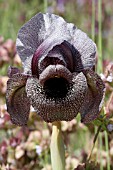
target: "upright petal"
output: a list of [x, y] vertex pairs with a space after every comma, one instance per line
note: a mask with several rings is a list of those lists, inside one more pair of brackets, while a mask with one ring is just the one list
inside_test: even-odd
[[104, 97], [105, 93], [105, 86], [103, 82], [99, 76], [94, 72], [91, 70], [88, 70], [84, 71], [84, 73], [86, 77], [88, 84], [88, 90], [83, 104], [80, 110], [81, 116], [81, 120], [83, 123], [87, 123], [94, 120], [95, 119], [99, 116], [99, 113], [102, 107]]
[[[61, 38], [54, 37], [54, 35], [52, 35], [51, 39], [50, 37], [41, 44], [34, 55], [33, 54], [32, 63], [32, 67], [31, 65], [32, 71], [32, 75], [36, 75], [38, 78], [40, 73], [41, 74], [48, 65], [52, 65], [61, 64], [65, 66], [69, 71], [74, 72], [74, 66], [75, 68], [74, 62], [75, 64], [74, 57], [72, 51], [73, 48], [72, 47], [67, 41], [64, 41], [62, 44], [63, 39]], [[59, 45], [57, 44], [62, 43]], [[53, 59], [55, 60], [52, 60]]]
[[64, 40], [68, 40], [70, 37], [68, 33], [69, 33], [66, 26], [67, 24], [64, 20], [64, 19], [56, 15], [52, 14], [45, 14], [39, 13], [32, 18], [27, 23], [22, 26], [18, 33], [18, 36], [16, 44], [17, 48], [17, 51], [25, 67], [26, 65], [26, 63], [31, 63], [32, 58], [34, 53], [38, 50], [38, 52], [44, 55], [48, 55], [46, 54], [56, 45], [61, 44]]
[[86, 33], [85, 33], [79, 29], [78, 29], [73, 25], [75, 24], [68, 23], [68, 25], [67, 26], [70, 32], [71, 39], [70, 43], [74, 46], [74, 48], [73, 52], [75, 56], [75, 70], [80, 72], [81, 71], [85, 69], [92, 68], [94, 69], [96, 60], [96, 55], [95, 57], [96, 51], [96, 44], [88, 37]]
[[[46, 13], [46, 14], [39, 13], [36, 15], [23, 26], [21, 28], [19, 31], [17, 40], [16, 44], [17, 48], [17, 51], [20, 56], [25, 67], [25, 69], [24, 67], [25, 72], [30, 71], [30, 67], [33, 56], [35, 52], [39, 58], [43, 56], [42, 60], [45, 57], [51, 49], [57, 45], [61, 44], [62, 42], [66, 41], [71, 44], [74, 48], [73, 49], [73, 53], [75, 62], [75, 71], [79, 72], [83, 70], [85, 68], [93, 68], [95, 64], [95, 60], [96, 46], [95, 44], [85, 33], [78, 29], [73, 25], [75, 24], [67, 23], [62, 17], [56, 16], [58, 15], [50, 14]], [[38, 60], [35, 60], [38, 57], [36, 57], [35, 56], [34, 62]]]
[[27, 124], [28, 116], [29, 118], [30, 107], [30, 103], [29, 99], [28, 99], [26, 94], [25, 87], [28, 76], [23, 74], [18, 73], [13, 75], [12, 76], [8, 81], [7, 84], [6, 101], [7, 106], [7, 110], [11, 117], [12, 122], [17, 125], [22, 126], [26, 125]]

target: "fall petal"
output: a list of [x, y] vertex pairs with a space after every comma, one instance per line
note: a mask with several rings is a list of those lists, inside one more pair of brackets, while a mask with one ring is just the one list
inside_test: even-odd
[[27, 121], [29, 116], [30, 108], [30, 104], [29, 99], [28, 99], [26, 94], [25, 87], [28, 76], [27, 75], [19, 74], [20, 73], [13, 75], [12, 76], [8, 81], [7, 84], [6, 101], [7, 106], [7, 110], [11, 117], [11, 121], [15, 124], [21, 126], [23, 126], [27, 124]]
[[[60, 96], [53, 94], [51, 94], [52, 91], [54, 94], [54, 85], [53, 83], [48, 85], [48, 88], [44, 89], [44, 86], [41, 86], [38, 79], [36, 78], [28, 78], [27, 82], [26, 87], [27, 94], [31, 101], [32, 105], [37, 112], [46, 122], [50, 122], [63, 120], [67, 121], [71, 120], [77, 115], [82, 103], [83, 103], [84, 99], [87, 89], [87, 84], [85, 76], [82, 73], [77, 74], [79, 75], [73, 74], [72, 80], [72, 84], [70, 85], [70, 89], [67, 91], [65, 96], [61, 97], [61, 94], [59, 94]], [[49, 86], [53, 87], [51, 88], [53, 89], [49, 89]], [[59, 84], [60, 87], [63, 84]], [[46, 93], [46, 89], [47, 90], [48, 93]], [[60, 78], [58, 81], [60, 82]], [[56, 82], [57, 84], [57, 80], [55, 80]]]
[[8, 72], [8, 77], [11, 78], [14, 74], [21, 73], [21, 72], [18, 68], [10, 66], [9, 65]]
[[104, 97], [105, 93], [105, 86], [103, 82], [99, 76], [94, 72], [91, 70], [85, 70], [84, 73], [86, 77], [88, 84], [88, 90], [83, 104], [80, 110], [81, 116], [81, 120], [83, 123], [87, 123], [94, 120], [95, 119], [99, 116], [99, 113], [102, 107]]

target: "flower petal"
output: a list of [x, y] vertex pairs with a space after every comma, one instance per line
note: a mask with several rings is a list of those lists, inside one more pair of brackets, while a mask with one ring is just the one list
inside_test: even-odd
[[51, 122], [63, 120], [68, 121], [73, 119], [77, 114], [84, 100], [85, 95], [87, 90], [87, 84], [86, 79], [83, 73], [79, 73], [77, 76], [75, 73], [73, 75], [71, 88], [70, 89], [67, 94], [66, 97], [62, 98], [58, 98], [58, 100], [53, 98], [48, 98], [45, 94], [43, 87], [44, 86], [41, 86], [38, 79], [36, 78], [28, 78], [26, 86], [27, 95], [31, 100], [32, 105], [39, 115], [47, 122]]
[[[45, 14], [39, 13], [36, 15], [24, 25], [23, 25], [19, 31], [17, 40], [16, 44], [18, 53], [21, 58], [23, 63], [25, 67], [25, 72], [29, 70], [33, 55], [36, 51], [38, 49], [37, 54], [38, 52], [38, 56], [42, 55], [43, 53], [43, 57], [48, 54], [48, 53], [51, 49], [57, 45], [61, 44], [62, 42], [66, 41], [74, 46], [73, 51], [75, 58], [75, 71], [81, 72], [84, 68], [93, 68], [95, 64], [95, 60], [96, 46], [94, 42], [83, 32], [75, 27], [74, 24], [68, 23], [67, 24], [63, 18], [53, 14], [49, 14], [47, 13]], [[26, 64], [27, 62], [28, 67], [27, 69]]]
[[105, 86], [103, 82], [99, 76], [94, 72], [91, 70], [85, 70], [84, 73], [86, 77], [88, 84], [88, 90], [83, 104], [80, 110], [81, 116], [81, 120], [83, 123], [87, 123], [94, 120], [95, 119], [99, 116], [99, 113], [102, 107], [104, 97], [105, 93]]
[[40, 13], [34, 16], [34, 17], [29, 20], [31, 21], [29, 21], [21, 27], [18, 33], [18, 37], [16, 43], [17, 51], [23, 62], [35, 52], [37, 48], [43, 41], [45, 37], [45, 24], [43, 14]]
[[[56, 45], [61, 44], [64, 40], [68, 40], [70, 37], [68, 33], [69, 33], [66, 26], [67, 24], [64, 20], [64, 19], [56, 15], [52, 14], [45, 14], [39, 13], [32, 18], [27, 23], [22, 26], [18, 33], [18, 37], [16, 42], [17, 50], [18, 53], [21, 58], [22, 62], [23, 62], [24, 66], [26, 66], [26, 62], [29, 63], [31, 63], [32, 57], [33, 55], [36, 51], [38, 48], [38, 52], [44, 55], [48, 55], [46, 54]], [[64, 33], [65, 31], [65, 35]]]
[[74, 47], [75, 48], [73, 52], [75, 57], [75, 71], [79, 71], [79, 72], [83, 70], [89, 68], [93, 68], [94, 70], [96, 59], [96, 55], [95, 57], [96, 51], [96, 44], [88, 37], [86, 33], [85, 33], [79, 29], [76, 28], [73, 24], [69, 23], [68, 22], [67, 26], [70, 31], [71, 40], [70, 42]]
[[9, 65], [8, 72], [8, 77], [11, 78], [14, 74], [21, 73], [21, 72], [18, 68], [10, 66]]
[[29, 99], [28, 99], [26, 94], [25, 87], [28, 76], [23, 74], [18, 73], [13, 75], [12, 76], [8, 81], [7, 84], [6, 101], [7, 106], [7, 110], [11, 117], [12, 122], [17, 125], [22, 126], [26, 125], [27, 124], [28, 116], [29, 118], [30, 107], [30, 103]]
[[[58, 37], [56, 38], [53, 34], [51, 39], [50, 37], [41, 44], [33, 56], [32, 63], [32, 75], [37, 75], [37, 78], [41, 72], [49, 65], [60, 64], [60, 63], [65, 66], [72, 72], [74, 72], [74, 66], [75, 68], [74, 61], [75, 63], [74, 58], [72, 51], [73, 47], [72, 49], [71, 43], [70, 45], [67, 41], [65, 41], [64, 42], [62, 38]], [[51, 59], [54, 58], [54, 60]], [[56, 58], [57, 60], [57, 61], [55, 60]], [[54, 61], [56, 62], [51, 62]], [[62, 44], [62, 40], [63, 42]], [[59, 44], [61, 45], [58, 45]]]

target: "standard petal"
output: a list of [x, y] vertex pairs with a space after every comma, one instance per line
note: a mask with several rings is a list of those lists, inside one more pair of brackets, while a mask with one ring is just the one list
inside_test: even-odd
[[[31, 63], [31, 62], [33, 55], [36, 51], [38, 48], [38, 53], [45, 55], [56, 45], [61, 44], [64, 40], [68, 40], [70, 38], [69, 33], [66, 26], [67, 24], [64, 20], [64, 19], [56, 15], [52, 14], [45, 14], [39, 13], [36, 15], [24, 25], [21, 28], [18, 33], [18, 37], [16, 43], [17, 51], [25, 67], [26, 67], [26, 63]], [[28, 71], [26, 68], [25, 69]]]
[[80, 110], [81, 116], [81, 120], [83, 123], [87, 123], [96, 119], [99, 115], [100, 110], [101, 110], [104, 98], [105, 92], [105, 86], [103, 82], [99, 76], [94, 72], [91, 70], [87, 70], [85, 71], [84, 72], [84, 73], [86, 77], [88, 84], [88, 90], [83, 104]]
[[36, 15], [32, 18], [25, 24], [21, 27], [18, 33], [18, 37], [16, 43], [17, 51], [19, 55], [20, 56], [22, 61], [25, 62], [25, 60], [33, 54], [34, 54], [34, 53], [39, 45], [42, 43], [45, 37], [45, 24], [43, 14], [40, 13]]
[[21, 126], [25, 126], [27, 124], [28, 116], [29, 118], [30, 107], [30, 103], [29, 99], [28, 99], [26, 94], [25, 87], [28, 76], [27, 75], [19, 74], [20, 73], [13, 75], [12, 76], [8, 81], [7, 84], [6, 101], [7, 106], [7, 110], [11, 117], [12, 122], [17, 125]]
[[93, 69], [95, 68], [96, 56], [95, 57], [96, 51], [96, 44], [88, 37], [86, 33], [85, 33], [79, 29], [76, 28], [73, 24], [69, 23], [68, 22], [67, 26], [70, 32], [71, 39], [70, 43], [74, 46], [74, 50], [73, 51], [75, 58], [75, 71], [79, 71], [79, 72], [85, 69], [89, 68], [93, 68]]
[[[73, 119], [78, 113], [80, 109], [81, 105], [84, 101], [84, 99], [87, 89], [87, 82], [85, 77], [83, 73], [79, 73], [78, 75], [74, 74], [73, 73], [72, 83], [70, 86], [70, 88], [65, 97], [61, 98], [52, 98], [48, 96], [46, 96], [46, 92], [44, 90], [43, 86], [41, 86], [38, 79], [36, 78], [28, 78], [26, 86], [27, 94], [31, 101], [32, 105], [39, 115], [47, 122], [61, 121], [63, 120], [68, 121]], [[52, 90], [54, 91], [53, 88]]]
[[[79, 29], [78, 30], [74, 24], [68, 23], [61, 17], [57, 16], [58, 15], [50, 14], [46, 13], [46, 14], [39, 13], [36, 15], [24, 25], [23, 25], [19, 31], [17, 40], [16, 44], [18, 53], [21, 58], [24, 65], [25, 66], [24, 70], [25, 72], [30, 71], [32, 58], [35, 52], [36, 53], [37, 53], [38, 58], [42, 56], [45, 57], [51, 49], [57, 45], [61, 44], [62, 42], [66, 41], [74, 46], [73, 50], [75, 69], [75, 71], [79, 72], [83, 70], [85, 68], [93, 68], [95, 64], [95, 60], [96, 46], [94, 42], [83, 32]], [[35, 63], [37, 59], [37, 57], [35, 57], [34, 62]]]
[[[64, 65], [72, 72], [74, 72], [74, 57], [72, 51], [73, 48], [72, 48], [71, 44], [66, 41], [64, 41], [63, 36], [59, 37], [59, 38], [52, 35], [52, 37], [50, 37], [41, 44], [33, 56], [32, 63], [32, 75], [37, 75], [37, 78], [41, 72], [49, 65], [60, 64], [60, 62]], [[56, 57], [57, 61], [58, 62], [53, 63], [52, 64], [52, 58], [54, 58], [54, 62]]]

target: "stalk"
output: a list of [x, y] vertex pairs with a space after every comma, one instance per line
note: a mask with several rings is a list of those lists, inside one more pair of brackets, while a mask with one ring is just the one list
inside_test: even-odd
[[59, 122], [55, 122], [53, 123], [52, 124], [52, 133], [51, 142], [50, 146], [51, 156], [52, 170], [65, 170], [65, 152], [63, 139], [61, 129], [61, 123]]
[[97, 130], [95, 128], [96, 132], [95, 130], [95, 136], [93, 141], [93, 145], [89, 156], [88, 159], [89, 162], [91, 159], [92, 153], [95, 146], [95, 144], [97, 140], [99, 133], [101, 129], [101, 126], [99, 126]]
[[[92, 0], [92, 23], [91, 27], [92, 33], [92, 39], [95, 43], [95, 4], [96, 6], [95, 0]], [[92, 150], [90, 154], [89, 159], [90, 160], [93, 150], [96, 144], [96, 141], [98, 142], [98, 140], [97, 138], [100, 131], [101, 127], [97, 130], [97, 129], [96, 125], [94, 128], [95, 130], [95, 138], [94, 138]], [[98, 156], [97, 152], [96, 155], [96, 161], [97, 163]], [[97, 146], [98, 144], [97, 142]]]
[[44, 11], [46, 14], [48, 5], [48, 0], [44, 0]]
[[102, 59], [102, 0], [98, 0], [98, 26], [99, 24], [98, 28], [99, 32], [98, 30], [98, 57], [97, 70], [99, 74], [103, 72]]
[[110, 163], [109, 150], [108, 137], [108, 135], [106, 131], [104, 131], [105, 141], [105, 146], [107, 154], [107, 170], [110, 170]]
[[102, 133], [99, 134], [99, 139], [100, 151], [100, 170], [103, 170], [102, 157], [102, 148], [103, 144], [102, 139]]
[[[108, 136], [108, 135], [107, 131], [104, 131], [105, 143], [105, 147], [107, 155], [107, 170], [110, 170], [110, 162], [109, 149]], [[106, 115], [106, 111], [104, 106], [104, 115]], [[109, 106], [109, 101], [108, 103], [108, 108]]]
[[91, 27], [92, 31], [92, 40], [95, 41], [95, 0], [92, 0], [92, 29]]
[[[97, 67], [97, 71], [99, 74], [103, 72], [102, 61], [103, 63], [102, 56], [102, 0], [98, 0], [98, 58]], [[99, 134], [99, 139], [100, 153], [100, 170], [103, 170], [102, 157], [102, 145], [103, 147], [102, 138], [102, 133]]]

